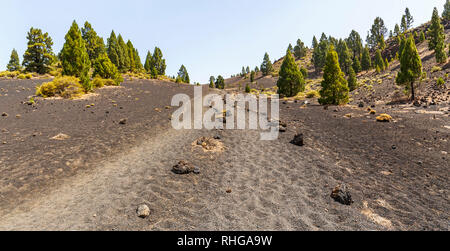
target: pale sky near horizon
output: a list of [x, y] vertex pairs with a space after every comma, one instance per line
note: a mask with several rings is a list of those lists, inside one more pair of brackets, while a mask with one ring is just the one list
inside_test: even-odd
[[54, 52], [58, 53], [62, 48], [65, 35], [74, 19], [81, 26], [88, 20], [100, 36], [106, 40], [114, 28], [115, 34], [121, 33], [125, 40], [130, 39], [139, 52], [143, 62], [148, 50], [152, 51], [155, 46], [161, 47], [167, 62], [167, 75], [176, 75], [182, 63], [186, 66], [192, 82], [208, 83], [210, 75], [228, 77], [241, 71], [242, 66], [249, 66], [253, 68], [260, 65], [266, 51], [273, 60], [283, 57], [289, 43], [294, 44], [299, 37], [309, 47], [315, 34], [319, 39], [322, 32], [340, 38], [347, 37], [353, 28], [358, 31], [364, 40], [376, 16], [383, 18], [388, 29], [393, 29], [395, 24], [399, 23], [406, 7], [409, 7], [417, 26], [430, 20], [434, 6], [441, 13], [446, 0], [383, 0], [373, 1], [349, 0], [282, 0], [278, 1], [268, 0], [140, 0], [80, 0], [74, 1], [52, 0], [0, 0], [0, 70], [5, 70], [12, 48], [17, 49], [21, 60], [26, 48], [26, 34], [30, 27], [41, 28], [44, 32], [48, 32], [54, 41]]

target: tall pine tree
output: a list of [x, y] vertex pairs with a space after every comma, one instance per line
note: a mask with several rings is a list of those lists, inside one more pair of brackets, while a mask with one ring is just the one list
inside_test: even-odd
[[14, 49], [13, 48], [10, 58], [10, 60], [7, 66], [7, 70], [12, 72], [13, 71], [20, 71], [21, 69], [20, 60], [17, 51]]
[[22, 64], [27, 72], [35, 72], [40, 74], [44, 74], [50, 72], [50, 66], [54, 60], [54, 55], [52, 50], [53, 42], [51, 38], [47, 33], [43, 33], [41, 29], [37, 29], [31, 28], [27, 35], [28, 45], [27, 49], [24, 55]]
[[120, 55], [120, 50], [115, 32], [113, 31], [112, 31], [110, 36], [107, 41], [107, 53], [109, 58], [114, 65], [118, 68], [120, 67], [120, 60], [119, 53]]
[[406, 85], [407, 89], [411, 91], [413, 101], [415, 98], [415, 92], [414, 83], [422, 74], [422, 63], [413, 38], [409, 37], [406, 41], [404, 51], [403, 49], [402, 55], [400, 59], [400, 71], [397, 76], [396, 81], [399, 84]]
[[265, 53], [264, 57], [263, 62], [260, 68], [261, 68], [261, 72], [262, 72], [265, 77], [273, 72], [273, 66], [269, 56], [268, 53]]
[[305, 81], [303, 75], [300, 71], [298, 66], [295, 61], [295, 59], [290, 51], [288, 50], [281, 67], [279, 74], [279, 79], [277, 83], [278, 89], [278, 93], [285, 96], [290, 97], [296, 96], [300, 92], [305, 90]]
[[372, 68], [372, 64], [371, 59], [369, 48], [366, 46], [363, 51], [361, 62], [361, 67], [363, 71], [367, 71], [371, 69]]
[[447, 22], [450, 21], [450, 0], [446, 0], [446, 2], [444, 6], [444, 10], [442, 16], [443, 20]]
[[99, 37], [89, 22], [85, 22], [84, 26], [81, 30], [82, 38], [84, 39], [87, 52], [91, 61], [93, 62], [96, 59], [102, 54], [106, 51], [103, 38]]
[[81, 79], [83, 87], [85, 91], [89, 91], [93, 88], [90, 83], [90, 78], [89, 74], [91, 63], [86, 49], [85, 42], [82, 37], [79, 27], [75, 21], [73, 21], [72, 25], [65, 37], [65, 43], [61, 52], [61, 61], [63, 69], [63, 75], [71, 76], [75, 76]]
[[324, 70], [324, 79], [321, 84], [322, 88], [320, 92], [321, 97], [318, 102], [323, 105], [339, 105], [348, 103], [349, 99], [349, 89], [348, 84], [344, 76], [344, 74], [340, 69], [338, 56], [335, 50], [334, 51], [334, 46], [330, 46], [330, 47], [327, 53], [325, 65]]
[[429, 41], [429, 49], [435, 51], [435, 56], [438, 63], [443, 63], [447, 60], [447, 56], [445, 52], [445, 44], [444, 46], [445, 37], [444, 28], [441, 22], [437, 8], [434, 8], [432, 18], [431, 25], [428, 31]]

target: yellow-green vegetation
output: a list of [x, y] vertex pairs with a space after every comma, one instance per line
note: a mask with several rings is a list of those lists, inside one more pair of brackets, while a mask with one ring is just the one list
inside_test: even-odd
[[392, 118], [390, 115], [386, 114], [382, 114], [375, 119], [379, 122], [389, 122], [393, 119]]
[[117, 86], [120, 84], [118, 83], [112, 79], [103, 79], [99, 77], [97, 77], [93, 79], [92, 83], [94, 88], [100, 88], [106, 86]]
[[65, 98], [71, 98], [71, 99], [79, 97], [84, 94], [83, 88], [78, 78], [71, 76], [66, 76], [62, 77], [56, 77], [53, 81], [44, 83], [42, 85], [38, 86], [36, 91], [36, 95], [46, 98], [51, 97], [55, 97], [57, 96]]
[[21, 73], [18, 71], [2, 71], [4, 72], [0, 72], [0, 78], [9, 78], [11, 79], [16, 77], [20, 75]]
[[376, 113], [376, 111], [372, 109], [368, 112], [372, 115], [375, 115]]
[[28, 74], [20, 74], [16, 77], [19, 79], [23, 79], [21, 80], [26, 79], [30, 79], [34, 76], [30, 73], [26, 73]]
[[433, 73], [437, 72], [442, 71], [442, 68], [438, 66], [434, 66], [431, 70], [431, 73]]
[[441, 77], [436, 81], [438, 82], [436, 82], [438, 86], [441, 86], [445, 85], [445, 82], [443, 78]]
[[315, 90], [311, 90], [311, 91], [306, 92], [306, 98], [320, 98], [320, 95], [319, 91]]

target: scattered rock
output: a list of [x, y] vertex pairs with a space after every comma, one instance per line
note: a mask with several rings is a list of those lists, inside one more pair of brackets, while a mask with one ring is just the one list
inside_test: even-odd
[[214, 136], [214, 139], [219, 140], [223, 138], [219, 135], [215, 135], [217, 136]]
[[16, 118], [21, 118], [21, 116], [22, 115], [18, 114], [17, 113]]
[[2, 117], [5, 117], [10, 116], [5, 112], [3, 112], [2, 115]]
[[365, 102], [360, 102], [358, 106], [360, 107], [358, 108], [363, 108], [365, 106], [364, 103]]
[[355, 202], [352, 199], [352, 197], [348, 189], [345, 185], [339, 185], [332, 190], [331, 198], [332, 198], [337, 202], [338, 202], [344, 205], [350, 205]]
[[294, 139], [290, 142], [293, 144], [299, 146], [304, 146], [304, 136], [301, 132], [300, 134], [295, 135]]
[[120, 125], [124, 125], [127, 124], [127, 120], [125, 117], [123, 120], [122, 118], [119, 122]]
[[172, 171], [176, 174], [188, 174], [195, 171], [195, 167], [194, 167], [189, 163], [185, 161], [180, 161], [178, 164], [173, 167]]
[[379, 122], [389, 122], [393, 119], [392, 118], [390, 115], [386, 114], [382, 114], [375, 119]]
[[227, 193], [229, 194], [232, 193], [232, 189], [227, 189], [226, 192]]
[[420, 101], [417, 101], [417, 100], [412, 104], [417, 107], [421, 107], [421, 105]]
[[70, 136], [62, 133], [59, 134], [51, 138], [53, 140], [61, 140], [59, 141], [70, 139]]
[[196, 174], [200, 174], [201, 172], [199, 167], [195, 167], [193, 173]]
[[392, 148], [394, 150], [398, 149], [397, 148], [397, 146], [393, 145]]
[[138, 217], [143, 218], [148, 218], [146, 217], [150, 216], [150, 210], [148, 206], [144, 204], [140, 205], [139, 205], [136, 211], [136, 212], [138, 216]]

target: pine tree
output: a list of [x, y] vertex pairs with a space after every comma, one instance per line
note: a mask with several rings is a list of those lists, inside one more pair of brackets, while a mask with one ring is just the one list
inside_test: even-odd
[[225, 87], [225, 83], [224, 79], [220, 74], [217, 78], [216, 82], [215, 84], [217, 89], [224, 89]]
[[260, 68], [264, 76], [266, 76], [272, 73], [273, 71], [273, 66], [269, 56], [268, 53], [265, 53], [264, 57], [263, 62]]
[[386, 44], [385, 41], [384, 36], [381, 36], [381, 37], [378, 47], [379, 48], [382, 50], [384, 50], [386, 48]]
[[375, 60], [375, 64], [376, 68], [380, 70], [381, 71], [385, 71], [386, 66], [381, 54], [381, 50], [379, 48], [376, 52]]
[[309, 74], [308, 75], [308, 71], [305, 67], [301, 67], [300, 70], [300, 71], [302, 74], [304, 79], [307, 79]]
[[94, 71], [93, 73], [93, 77], [97, 77], [98, 76], [104, 79], [111, 79], [115, 80], [116, 85], [119, 85], [123, 80], [117, 68], [110, 60], [107, 54], [104, 52], [103, 54], [99, 55], [99, 57], [94, 61], [93, 66]]
[[28, 42], [28, 46], [26, 51], [24, 55], [22, 64], [27, 72], [35, 72], [40, 74], [44, 74], [50, 71], [49, 65], [50, 66], [54, 60], [54, 56], [52, 50], [53, 42], [50, 36], [46, 33], [42, 33], [42, 30], [38, 29], [31, 28], [27, 35]]
[[318, 41], [316, 37], [314, 35], [312, 43], [312, 47], [314, 50], [317, 46], [318, 45]]
[[387, 28], [385, 26], [383, 19], [379, 17], [378, 17], [374, 20], [374, 24], [373, 24], [369, 34], [366, 41], [370, 48], [375, 48], [375, 47], [380, 45], [381, 39], [383, 39], [387, 32]]
[[400, 35], [401, 31], [400, 33], [400, 28], [398, 24], [396, 24], [394, 30], [394, 34], [396, 37]]
[[353, 63], [352, 60], [352, 53], [349, 49], [346, 42], [342, 40], [340, 40], [338, 44], [337, 50], [340, 66], [342, 70], [345, 74], [349, 74], [351, 68]]
[[406, 41], [405, 47], [400, 60], [400, 71], [397, 76], [396, 81], [399, 84], [406, 85], [408, 90], [410, 88], [412, 95], [412, 100], [416, 99], [415, 98], [414, 82], [422, 75], [422, 63], [413, 38], [409, 37]]
[[120, 54], [120, 49], [118, 43], [117, 38], [114, 31], [112, 31], [110, 37], [107, 41], [107, 52], [108, 56], [113, 64], [118, 68], [121, 66], [119, 54]]
[[300, 58], [302, 58], [306, 56], [307, 51], [305, 46], [303, 42], [299, 39], [298, 38], [296, 46], [294, 48], [294, 53], [295, 57]]
[[250, 72], [250, 67], [248, 65], [246, 69], [246, 74], [249, 74]]
[[120, 33], [118, 37], [119, 53], [119, 58], [120, 62], [119, 71], [123, 72], [127, 72], [130, 68], [131, 63], [130, 58], [128, 52], [128, 47]]
[[443, 40], [440, 40], [437, 45], [435, 51], [435, 56], [437, 63], [441, 64], [446, 62], [447, 60], [447, 53], [445, 51], [445, 45]]
[[421, 31], [419, 36], [419, 40], [420, 42], [424, 42], [426, 40], [425, 35], [423, 31]]
[[104, 40], [100, 37], [97, 34], [94, 30], [89, 22], [85, 22], [84, 26], [81, 30], [82, 37], [85, 41], [86, 49], [90, 59], [92, 62], [96, 59], [107, 50], [105, 50]]
[[290, 51], [288, 50], [281, 67], [279, 74], [279, 79], [277, 83], [278, 89], [278, 93], [285, 96], [290, 97], [296, 96], [300, 92], [305, 90], [305, 81], [303, 75], [300, 71], [298, 65], [296, 64], [295, 59]]
[[403, 15], [401, 21], [401, 31], [402, 33], [406, 33], [408, 30], [406, 17], [407, 16]]
[[353, 30], [352, 31], [346, 41], [348, 47], [352, 52], [353, 53], [352, 57], [360, 59], [363, 49], [362, 40], [360, 35], [357, 31]]
[[145, 62], [144, 67], [144, 68], [147, 73], [150, 73], [152, 69], [152, 64], [153, 66], [152, 59], [153, 59], [152, 55], [150, 51], [148, 51]]
[[20, 71], [21, 69], [20, 60], [17, 51], [14, 49], [13, 48], [10, 58], [10, 60], [7, 66], [7, 70], [11, 72], [16, 71]]
[[318, 72], [322, 71], [323, 68], [325, 63], [325, 60], [329, 45], [329, 43], [327, 39], [321, 39], [321, 40], [314, 50], [313, 53], [313, 61], [316, 72]]
[[166, 65], [166, 61], [163, 57], [163, 54], [160, 48], [156, 47], [155, 47], [152, 60], [153, 71], [162, 76], [165, 75]]
[[404, 34], [402, 34], [399, 38], [400, 41], [399, 46], [399, 50], [398, 52], [399, 58], [400, 60], [404, 47], [405, 49], [406, 42], [406, 38]]
[[141, 59], [139, 53], [137, 49], [135, 49], [134, 52], [134, 57], [135, 67], [137, 72], [142, 72], [144, 71], [144, 67], [143, 67]]
[[434, 8], [432, 18], [431, 25], [428, 31], [429, 43], [429, 49], [431, 50], [435, 50], [437, 46], [445, 37], [444, 32], [444, 28], [441, 22], [437, 8]]
[[257, 67], [259, 66], [256, 66], [254, 71], [257, 73], [261, 70]]
[[91, 63], [86, 49], [85, 42], [82, 37], [79, 27], [75, 21], [73, 21], [72, 25], [65, 37], [65, 43], [61, 52], [61, 62], [63, 70], [62, 74], [69, 76], [75, 76], [81, 79], [83, 87], [85, 91], [89, 91], [93, 88], [90, 83], [90, 78], [89, 74]]
[[211, 75], [210, 80], [209, 88], [213, 88], [211, 89], [215, 88], [215, 78], [216, 77], [212, 76]]
[[178, 79], [183, 83], [190, 83], [190, 80], [189, 75], [185, 66], [183, 65], [182, 65], [179, 70], [178, 73]]
[[244, 66], [243, 65], [241, 72], [241, 77], [245, 77], [246, 73], [246, 70]]
[[356, 89], [357, 87], [357, 80], [355, 71], [352, 69], [350, 69], [350, 71], [348, 79], [348, 86], [350, 91], [352, 91]]
[[253, 83], [255, 79], [255, 73], [253, 70], [250, 74], [250, 82]]
[[413, 27], [414, 19], [410, 12], [409, 8], [406, 8], [405, 11], [406, 28], [408, 28], [405, 30], [408, 30]]
[[371, 59], [369, 48], [366, 46], [363, 51], [361, 63], [361, 66], [362, 70], [367, 71], [371, 69], [372, 68], [372, 64]]
[[338, 56], [332, 45], [327, 52], [325, 67], [324, 68], [324, 79], [321, 84], [322, 88], [320, 92], [321, 97], [318, 102], [323, 105], [339, 105], [348, 103], [349, 99], [349, 91], [348, 84], [339, 66]]
[[127, 71], [136, 73], [137, 71], [135, 59], [135, 52], [136, 52], [134, 47], [131, 41], [129, 40], [128, 40], [126, 45], [127, 49], [127, 52], [126, 52], [129, 59], [129, 67], [127, 70]]
[[442, 16], [443, 20], [447, 22], [450, 21], [450, 0], [446, 0], [446, 2], [444, 6], [444, 10]]
[[292, 53], [294, 53], [294, 49], [292, 45], [293, 44], [289, 44], [288, 49], [286, 49]]
[[362, 71], [362, 67], [360, 62], [358, 58], [359, 57], [355, 57], [353, 61], [352, 70], [356, 73], [360, 73]]

